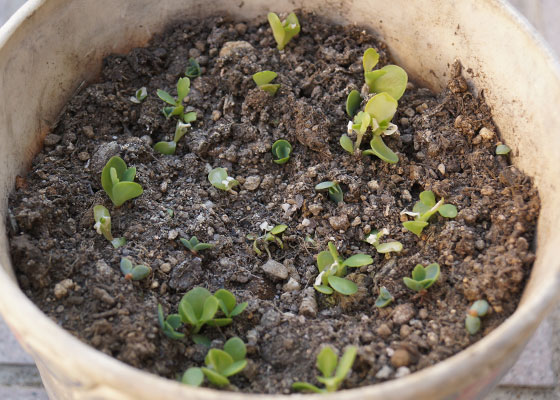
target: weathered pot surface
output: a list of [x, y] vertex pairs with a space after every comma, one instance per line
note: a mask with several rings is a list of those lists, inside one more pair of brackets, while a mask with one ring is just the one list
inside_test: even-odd
[[[542, 318], [558, 298], [556, 289], [560, 281], [560, 262], [556, 254], [560, 245], [560, 215], [560, 116], [555, 109], [560, 102], [560, 70], [556, 61], [528, 26], [509, 6], [498, 0], [452, 2], [441, 0], [408, 0], [302, 1], [281, 0], [275, 3], [273, 11], [280, 12], [300, 7], [317, 11], [340, 23], [354, 23], [374, 29], [388, 45], [397, 62], [407, 70], [412, 78], [438, 91], [445, 83], [448, 66], [458, 57], [467, 70], [472, 68], [471, 85], [484, 92], [502, 136], [513, 150], [512, 163], [534, 179], [540, 193], [542, 209], [538, 229], [537, 259], [518, 310], [501, 326], [475, 345], [439, 364], [403, 378], [377, 385], [337, 393], [321, 398], [344, 399], [438, 399], [477, 398], [487, 393], [511, 365]], [[0, 31], [0, 153], [0, 311], [22, 344], [35, 358], [50, 397], [54, 399], [212, 399], [218, 395], [224, 399], [277, 398], [281, 396], [239, 394], [202, 388], [193, 388], [134, 369], [87, 346], [60, 328], [38, 310], [18, 288], [11, 266], [5, 229], [7, 197], [13, 186], [17, 173], [21, 174], [39, 149], [42, 141], [64, 104], [78, 86], [98, 73], [102, 58], [113, 52], [121, 52], [146, 44], [152, 34], [179, 17], [225, 12], [246, 19], [271, 11], [269, 2], [252, 0], [236, 3], [220, 0], [210, 3], [199, 0], [120, 0], [117, 10], [112, 0], [30, 0]]]

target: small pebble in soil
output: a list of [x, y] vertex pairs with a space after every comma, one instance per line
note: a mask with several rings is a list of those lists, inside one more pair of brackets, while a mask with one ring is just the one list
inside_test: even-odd
[[413, 318], [415, 314], [414, 306], [410, 303], [404, 303], [406, 304], [401, 304], [395, 307], [392, 318], [393, 322], [399, 325], [405, 324]]
[[55, 285], [54, 290], [54, 296], [58, 299], [60, 299], [68, 295], [69, 290], [70, 290], [75, 287], [74, 286], [74, 282], [70, 279], [64, 279]]
[[395, 350], [391, 357], [391, 363], [394, 367], [398, 368], [403, 366], [407, 366], [409, 365], [411, 360], [409, 352], [405, 349], [402, 348]]
[[276, 261], [270, 258], [265, 264], [261, 265], [261, 269], [273, 280], [284, 280], [288, 278], [289, 273], [287, 268], [283, 264]]
[[393, 373], [393, 369], [387, 365], [385, 365], [376, 373], [375, 377], [378, 379], [388, 379], [391, 375]]
[[317, 303], [315, 297], [315, 289], [311, 287], [305, 290], [305, 296], [302, 301], [299, 308], [299, 313], [307, 317], [312, 318], [316, 317], [318, 309]]
[[342, 231], [343, 232], [347, 230], [350, 225], [350, 223], [346, 214], [342, 214], [344, 215], [340, 215], [334, 216], [329, 218], [329, 222], [332, 228], [338, 231]]
[[290, 277], [290, 278], [283, 288], [286, 292], [291, 292], [295, 291], [300, 290], [301, 286], [299, 282], [297, 281], [292, 277]]

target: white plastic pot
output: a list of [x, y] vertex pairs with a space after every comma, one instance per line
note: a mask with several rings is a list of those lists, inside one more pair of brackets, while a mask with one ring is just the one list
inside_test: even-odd
[[[354, 23], [374, 29], [389, 46], [397, 62], [404, 67], [412, 78], [436, 90], [444, 86], [449, 65], [457, 58], [475, 73], [469, 79], [475, 88], [484, 92], [502, 136], [511, 147], [513, 163], [536, 181], [543, 204], [538, 227], [537, 257], [519, 309], [497, 329], [473, 346], [441, 363], [401, 379], [321, 397], [327, 399], [349, 400], [380, 399], [386, 400], [475, 398], [487, 393], [513, 363], [542, 318], [557, 300], [560, 277], [560, 131], [560, 76], [558, 64], [533, 31], [510, 7], [498, 0], [328, 0], [276, 0], [273, 7], [278, 12], [304, 7], [315, 10], [339, 23]], [[4, 224], [8, 193], [13, 189], [16, 174], [23, 174], [64, 104], [80, 84], [99, 73], [103, 56], [146, 44], [150, 37], [171, 21], [181, 17], [225, 13], [247, 19], [270, 11], [270, 2], [262, 0], [229, 1], [225, 0], [30, 0], [0, 31], [0, 312], [22, 344], [36, 361], [51, 399], [205, 399], [244, 400], [248, 398], [271, 399], [279, 396], [237, 394], [202, 388], [192, 388], [134, 369], [87, 346], [56, 325], [28, 300], [17, 286], [12, 270]]]

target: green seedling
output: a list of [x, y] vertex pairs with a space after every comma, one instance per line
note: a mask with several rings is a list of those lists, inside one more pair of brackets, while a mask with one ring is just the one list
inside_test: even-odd
[[101, 205], [97, 205], [93, 208], [95, 224], [94, 227], [98, 234], [102, 234], [106, 239], [110, 241], [114, 248], [116, 249], [126, 244], [126, 240], [124, 237], [118, 238], [113, 238], [111, 231], [111, 218], [108, 209]]
[[292, 145], [287, 141], [282, 139], [274, 142], [271, 150], [273, 155], [276, 159], [272, 160], [277, 164], [282, 164], [286, 163], [289, 159], [292, 152]]
[[135, 92], [135, 96], [131, 96], [130, 99], [131, 102], [138, 104], [142, 103], [147, 97], [147, 91], [146, 87], [142, 87]]
[[263, 235], [259, 236], [255, 234], [250, 234], [245, 237], [249, 240], [253, 240], [253, 249], [258, 256], [262, 255], [262, 252], [258, 246], [262, 246], [271, 259], [271, 254], [269, 248], [269, 243], [276, 243], [279, 248], [283, 249], [283, 242], [279, 236], [287, 229], [287, 225], [281, 224], [273, 226], [268, 224], [267, 222], [263, 222], [259, 227], [265, 232]]
[[136, 281], [141, 280], [147, 277], [152, 271], [150, 267], [145, 265], [140, 264], [134, 266], [132, 262], [127, 257], [122, 257], [120, 263], [120, 269], [124, 276], [126, 280], [132, 280]]
[[314, 284], [314, 288], [321, 293], [329, 295], [336, 291], [341, 294], [346, 295], [350, 295], [356, 293], [358, 289], [357, 285], [353, 282], [342, 277], [346, 275], [347, 267], [359, 267], [372, 264], [373, 260], [371, 256], [364, 254], [356, 254], [345, 260], [340, 256], [335, 246], [332, 242], [328, 242], [328, 251], [322, 251], [317, 256], [317, 264], [319, 272]]
[[272, 29], [274, 38], [277, 44], [278, 50], [283, 50], [284, 48], [291, 39], [300, 32], [301, 28], [297, 17], [294, 13], [290, 13], [284, 21], [282, 22], [276, 13], [270, 12], [267, 16], [270, 25]]
[[343, 201], [343, 194], [342, 190], [339, 185], [337, 181], [325, 181], [320, 183], [315, 186], [315, 190], [320, 191], [318, 192], [324, 191], [328, 191], [329, 197], [331, 200], [338, 204], [338, 203]]
[[165, 102], [171, 106], [163, 106], [163, 113], [167, 119], [173, 116], [178, 116], [183, 119], [185, 123], [188, 123], [187, 118], [188, 113], [183, 115], [184, 110], [183, 101], [185, 97], [189, 94], [190, 90], [190, 80], [187, 76], [179, 79], [177, 83], [177, 99], [164, 90], [158, 89], [157, 92], [158, 97]]
[[165, 319], [163, 312], [162, 304], [158, 304], [158, 321], [161, 328], [164, 334], [170, 338], [176, 340], [186, 337], [184, 333], [176, 332], [182, 325], [181, 318], [179, 314], [170, 314]]
[[136, 173], [136, 168], [134, 167], [127, 168], [126, 164], [119, 156], [115, 156], [110, 159], [102, 170], [101, 181], [103, 188], [115, 206], [119, 207], [126, 201], [140, 196], [143, 192], [142, 186], [134, 182], [134, 180]]
[[429, 225], [428, 220], [437, 212], [442, 216], [446, 218], [455, 218], [457, 215], [457, 209], [454, 205], [448, 204], [444, 204], [444, 199], [442, 198], [436, 204], [434, 192], [430, 191], [424, 191], [420, 193], [420, 200], [414, 204], [413, 212], [403, 212], [406, 214], [414, 217], [414, 221], [407, 221], [402, 223], [404, 227], [415, 234], [419, 237], [425, 227]]
[[490, 306], [486, 300], [476, 300], [473, 304], [469, 309], [465, 320], [465, 326], [467, 331], [472, 335], [476, 334], [480, 330], [481, 324], [480, 318], [486, 315]]
[[170, 208], [169, 207], [166, 211], [168, 216], [171, 218], [175, 217], [174, 216], [174, 210]]
[[[195, 287], [184, 295], [179, 304], [178, 310], [182, 322], [191, 326], [192, 326], [191, 333], [197, 334], [203, 326], [213, 320], [216, 313], [217, 313], [219, 305], [218, 299], [211, 294], [207, 289], [200, 287]], [[224, 324], [225, 325], [231, 323], [231, 319]]]
[[193, 79], [200, 76], [201, 74], [201, 69], [199, 63], [193, 58], [189, 58], [188, 62], [189, 64], [186, 69], [185, 74], [185, 76], [191, 79]]
[[357, 348], [354, 346], [348, 346], [339, 361], [339, 359], [331, 346], [325, 346], [317, 356], [316, 366], [322, 374], [322, 376], [317, 376], [316, 380], [325, 385], [324, 389], [318, 387], [312, 384], [305, 382], [296, 382], [292, 384], [292, 389], [300, 391], [305, 391], [317, 393], [322, 393], [335, 392], [339, 388], [351, 369], [357, 353]]
[[248, 305], [248, 302], [245, 302], [237, 304], [237, 301], [234, 295], [229, 291], [225, 289], [220, 289], [213, 294], [218, 300], [219, 307], [221, 311], [222, 311], [226, 318], [232, 318], [238, 315], [245, 310]]
[[401, 243], [397, 241], [382, 243], [379, 242], [382, 236], [390, 234], [389, 232], [385, 227], [384, 229], [372, 231], [365, 239], [365, 241], [375, 247], [378, 253], [398, 252], [402, 251], [403, 247]]
[[354, 117], [361, 104], [362, 98], [360, 94], [361, 93], [356, 90], [352, 90], [349, 94], [347, 98], [346, 105], [346, 111], [349, 117]]
[[388, 65], [380, 69], [374, 71], [373, 69], [377, 64], [379, 60], [379, 55], [375, 49], [370, 48], [365, 51], [363, 58], [364, 78], [369, 88], [370, 93], [382, 93], [384, 92], [390, 95], [393, 99], [398, 100], [401, 98], [406, 88], [408, 81], [408, 77], [406, 71], [400, 67], [395, 65]]
[[414, 291], [419, 292], [422, 296], [429, 287], [433, 285], [438, 279], [440, 275], [440, 267], [438, 263], [433, 263], [425, 267], [420, 264], [416, 265], [412, 272], [412, 279], [404, 276], [403, 280], [406, 286], [410, 289]]
[[162, 141], [155, 144], [154, 149], [157, 152], [167, 155], [174, 155], [178, 141], [186, 134], [188, 130], [191, 126], [191, 122], [195, 121], [197, 117], [195, 112], [188, 112], [183, 117], [185, 122], [177, 121], [176, 127], [173, 140], [168, 142]]
[[236, 374], [242, 371], [247, 366], [246, 353], [246, 347], [243, 341], [238, 337], [232, 337], [224, 345], [224, 350], [214, 349], [209, 350], [205, 358], [206, 367], [199, 368], [195, 367], [189, 368], [183, 375], [182, 382], [192, 386], [200, 386], [203, 382], [203, 374], [213, 384], [219, 387], [223, 387], [230, 384], [228, 377]]
[[391, 303], [394, 299], [394, 298], [390, 293], [385, 287], [381, 287], [379, 290], [379, 295], [377, 299], [376, 300], [375, 305], [376, 307], [381, 308], [385, 307]]
[[231, 189], [239, 184], [239, 182], [233, 178], [228, 176], [226, 168], [213, 168], [208, 175], [208, 179], [211, 184], [218, 189], [226, 191], [236, 193]]
[[281, 85], [279, 84], [271, 84], [270, 82], [277, 77], [277, 73], [270, 71], [262, 71], [254, 74], [252, 77], [258, 88], [269, 93], [274, 96]]
[[192, 236], [191, 239], [188, 240], [184, 238], [180, 238], [180, 242], [186, 247], [190, 250], [193, 255], [198, 255], [198, 252], [204, 250], [214, 247], [214, 245], [213, 244], [203, 243], [198, 240], [196, 236]]
[[497, 155], [506, 155], [510, 153], [511, 149], [506, 145], [502, 144], [497, 146], [495, 151]]

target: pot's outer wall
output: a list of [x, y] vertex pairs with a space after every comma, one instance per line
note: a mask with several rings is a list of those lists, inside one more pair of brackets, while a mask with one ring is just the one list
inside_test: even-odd
[[[556, 62], [525, 22], [499, 0], [391, 0], [308, 0], [277, 0], [270, 11], [268, 0], [227, 1], [173, 0], [30, 0], [0, 31], [0, 311], [19, 339], [36, 360], [46, 387], [52, 399], [211, 399], [237, 400], [258, 397], [253, 395], [219, 392], [202, 388], [192, 388], [136, 370], [92, 349], [61, 329], [37, 309], [16, 286], [10, 262], [5, 228], [7, 197], [17, 174], [23, 174], [64, 104], [80, 84], [97, 76], [104, 56], [146, 44], [151, 35], [170, 21], [181, 17], [228, 11], [239, 18], [250, 18], [271, 11], [289, 11], [303, 5], [308, 9], [314, 9], [338, 22], [371, 26], [389, 46], [397, 62], [405, 68], [411, 77], [437, 90], [445, 84], [448, 67], [457, 57], [475, 73], [470, 75], [470, 83], [484, 92], [502, 136], [513, 150], [512, 159], [517, 166], [536, 180], [543, 203], [539, 221], [537, 259], [521, 305], [512, 317], [481, 341], [444, 362], [398, 380], [321, 397], [325, 399], [471, 399], [486, 393], [512, 363], [546, 312], [556, 301], [560, 270], [557, 253], [560, 244], [560, 207], [560, 114], [556, 111], [560, 100], [560, 73]], [[262, 395], [261, 400], [281, 397]]]

